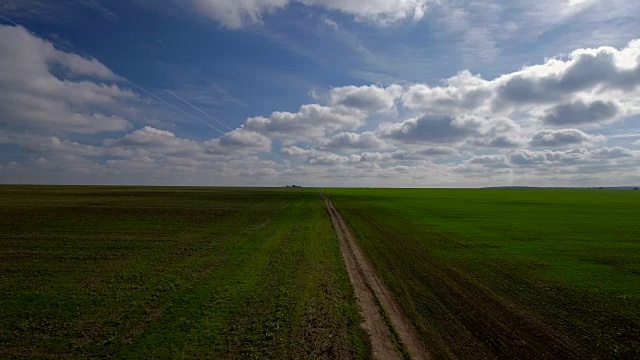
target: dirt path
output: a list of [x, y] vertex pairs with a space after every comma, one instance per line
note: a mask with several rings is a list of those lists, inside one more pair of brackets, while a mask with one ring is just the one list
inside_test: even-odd
[[[372, 344], [373, 356], [377, 359], [402, 359], [403, 355], [398, 347], [403, 346], [407, 353], [414, 359], [432, 359], [420, 341], [408, 318], [403, 314], [395, 300], [362, 251], [356, 241], [348, 226], [329, 198], [322, 194], [335, 229], [339, 238], [341, 251], [351, 281], [353, 285], [359, 308], [364, 319], [363, 327], [369, 336]], [[394, 342], [394, 331], [401, 345]], [[389, 322], [393, 330], [388, 326]]]

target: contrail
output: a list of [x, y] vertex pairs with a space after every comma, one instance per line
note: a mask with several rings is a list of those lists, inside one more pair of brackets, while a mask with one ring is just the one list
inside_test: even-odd
[[[164, 90], [169, 93], [185, 103], [191, 107], [225, 127], [231, 131], [235, 130], [231, 128], [225, 124], [215, 118], [199, 108], [167, 89]], [[277, 158], [284, 161], [284, 158], [277, 154], [273, 151], [268, 151]]]
[[193, 105], [184, 99], [167, 89], [164, 90], [166, 91], [191, 107], [196, 110], [213, 120], [225, 127], [231, 131], [235, 130], [231, 128], [225, 124], [215, 118], [202, 110], [199, 108]]
[[[51, 42], [51, 43], [56, 45], [57, 47], [67, 51], [68, 52], [74, 54], [79, 54], [79, 52], [77, 51], [72, 50], [51, 38], [42, 36], [32, 31], [25, 26], [22, 25], [0, 14], [0, 18], [1, 18], [10, 23], [16, 26], [21, 27], [34, 36], [43, 40]], [[85, 55], [85, 57], [92, 59], [96, 59], [86, 54], [82, 54], [80, 55]]]
[[12, 25], [20, 26], [19, 24], [4, 16], [0, 14], [0, 18], [1, 18], [7, 21], [8, 22], [14, 24]]
[[[231, 128], [225, 124], [208, 114], [194, 105], [193, 105], [184, 99], [167, 89], [164, 90], [166, 91], [185, 103], [191, 107], [217, 122], [225, 127], [230, 131], [234, 131], [235, 130]], [[284, 161], [284, 159], [273, 151], [269, 150], [268, 152], [275, 156], [277, 158]]]
[[[199, 108], [167, 89], [164, 90], [169, 93], [185, 103], [191, 107], [196, 110], [215, 121], [225, 127], [231, 131], [235, 130], [231, 128], [225, 124], [215, 118]], [[284, 159], [273, 151], [268, 151], [277, 158], [284, 161]]]
[[223, 135], [227, 133], [217, 128], [211, 124], [198, 117], [197, 117], [170, 103], [166, 101], [154, 94], [137, 85], [129, 80], [125, 79], [126, 82], [135, 87], [146, 94], [158, 100], [168, 106], [190, 117], [215, 130]]

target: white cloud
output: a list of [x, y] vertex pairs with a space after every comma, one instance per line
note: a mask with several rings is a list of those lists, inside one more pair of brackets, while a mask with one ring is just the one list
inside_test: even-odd
[[328, 105], [333, 107], [340, 106], [366, 111], [368, 113], [375, 113], [389, 110], [394, 107], [395, 100], [402, 94], [402, 88], [397, 85], [393, 85], [386, 88], [375, 86], [364, 86], [358, 87], [354, 86], [350, 86], [335, 88], [330, 91], [329, 96]]
[[[296, 112], [274, 111], [268, 116], [248, 117], [242, 127], [207, 141], [193, 139], [171, 124], [160, 122], [131, 131], [132, 125], [120, 109], [130, 108], [133, 115], [139, 99], [135, 93], [119, 86], [120, 78], [102, 63], [58, 50], [20, 28], [0, 27], [0, 63], [6, 71], [0, 72], [0, 120], [9, 127], [0, 131], [0, 144], [15, 145], [25, 150], [26, 161], [2, 164], [1, 181], [44, 177], [74, 181], [74, 176], [94, 182], [104, 179], [136, 179], [153, 184], [192, 184], [275, 185], [287, 183], [354, 185], [436, 186], [493, 184], [514, 175], [543, 185], [560, 179], [565, 184], [585, 174], [622, 174], [616, 181], [637, 179], [639, 152], [627, 148], [632, 140], [617, 140], [596, 134], [617, 133], [604, 128], [631, 122], [628, 117], [640, 114], [640, 40], [621, 48], [583, 49], [489, 80], [465, 70], [435, 85], [419, 84], [380, 86], [345, 86], [310, 92], [316, 103], [303, 105]], [[73, 133], [96, 133], [102, 131], [120, 131], [107, 139]], [[274, 2], [272, 8], [260, 8], [249, 21], [259, 21], [263, 13], [281, 8]], [[281, 153], [286, 159], [263, 160], [270, 151]], [[258, 3], [246, 0], [237, 4], [249, 6]]]
[[474, 156], [464, 162], [463, 167], [470, 167], [479, 166], [485, 168], [499, 169], [511, 167], [507, 163], [507, 158], [503, 155], [477, 155], [479, 156]]
[[247, 130], [264, 134], [273, 138], [281, 140], [288, 144], [294, 143], [298, 141], [311, 141], [323, 139], [326, 136], [338, 131], [345, 130], [355, 130], [364, 124], [367, 119], [367, 112], [355, 107], [348, 107], [343, 104], [335, 106], [324, 106], [316, 104], [311, 104], [307, 105], [303, 105], [297, 113], [283, 112], [273, 112], [270, 117], [255, 117], [247, 119], [244, 126]]
[[546, 123], [556, 125], [601, 123], [621, 117], [640, 113], [639, 98], [632, 93], [640, 84], [640, 41], [636, 40], [621, 49], [606, 47], [591, 49], [581, 49], [574, 51], [566, 57], [550, 59], [539, 65], [529, 66], [515, 72], [503, 75], [493, 80], [486, 80], [465, 70], [454, 77], [444, 80], [441, 86], [430, 86], [426, 84], [413, 84], [402, 96], [402, 104], [407, 108], [417, 110], [433, 115], [449, 115], [473, 113], [486, 116], [494, 116], [499, 115], [541, 118]]
[[[571, 164], [618, 166], [613, 156], [630, 153], [620, 150], [598, 150], [606, 141], [606, 136], [590, 134], [580, 129], [549, 129], [548, 125], [571, 123], [578, 125], [610, 125], [622, 117], [640, 113], [639, 98], [628, 91], [640, 84], [629, 80], [640, 69], [640, 65], [634, 55], [640, 42], [633, 42], [623, 49], [606, 48], [577, 50], [565, 57], [552, 59], [491, 80], [463, 71], [435, 86], [416, 84], [405, 86], [347, 86], [330, 89], [325, 105], [315, 104], [303, 105], [298, 113], [275, 112], [269, 117], [250, 117], [242, 128], [293, 145], [281, 149], [281, 154], [304, 160], [310, 166], [363, 168], [369, 166], [386, 166], [399, 162], [415, 167], [426, 159], [436, 157], [454, 172], [496, 171], [500, 173], [537, 163], [547, 166], [567, 166]], [[590, 73], [596, 69], [609, 67], [613, 78]], [[533, 151], [527, 148], [568, 148], [578, 146], [594, 150], [581, 149]], [[594, 80], [573, 79], [585, 73]], [[555, 114], [556, 120], [544, 120], [544, 115]], [[515, 93], [508, 94], [505, 89], [513, 89]], [[562, 107], [570, 107], [574, 115]], [[384, 122], [376, 125], [376, 117]], [[557, 93], [554, 98], [545, 92]], [[367, 150], [361, 153], [353, 153], [358, 150]], [[406, 114], [418, 114], [407, 118]], [[582, 110], [578, 104], [585, 104]]]
[[327, 154], [314, 157], [309, 160], [309, 164], [314, 165], [324, 165], [322, 166], [328, 165], [347, 164], [352, 163], [359, 162], [359, 156], [356, 155], [344, 156], [332, 153]]
[[430, 147], [422, 148], [417, 151], [418, 154], [430, 156], [452, 155], [456, 155], [459, 151], [455, 149], [454, 148], [442, 146], [438, 146], [436, 147]]
[[321, 143], [320, 147], [331, 149], [372, 149], [385, 147], [386, 143], [377, 137], [375, 133], [370, 131], [361, 133], [343, 132], [335, 135], [329, 139]]
[[523, 146], [527, 142], [523, 137], [523, 135], [516, 132], [511, 133], [507, 133], [490, 136], [486, 136], [478, 137], [470, 139], [465, 144], [472, 147], [480, 146], [478, 147], [501, 148], [518, 148]]
[[249, 118], [245, 123], [244, 128], [250, 131], [261, 133], [275, 139], [281, 140], [287, 145], [300, 141], [313, 142], [311, 143], [321, 142], [328, 136], [332, 135], [339, 131], [350, 130], [355, 130], [364, 125], [370, 115], [390, 110], [395, 107], [395, 101], [400, 95], [402, 89], [398, 86], [392, 86], [385, 88], [374, 86], [365, 86], [359, 87], [348, 86], [331, 89], [327, 105], [311, 104], [301, 106], [299, 111], [295, 113], [278, 111], [274, 112], [268, 117], [261, 116]]
[[606, 101], [597, 100], [591, 103], [586, 103], [580, 100], [569, 103], [558, 105], [546, 111], [543, 120], [546, 124], [556, 125], [590, 124], [605, 121], [614, 118], [620, 111], [619, 106], [613, 101]]
[[578, 129], [562, 129], [560, 130], [540, 130], [531, 138], [531, 145], [535, 147], [558, 147], [582, 145], [595, 145], [605, 143], [605, 136], [598, 136], [590, 135]]
[[604, 148], [589, 150], [582, 148], [559, 151], [548, 150], [540, 151], [523, 150], [510, 156], [510, 162], [515, 165], [525, 166], [574, 165], [594, 163], [599, 164], [602, 166], [611, 164], [608, 161], [635, 159], [639, 158], [640, 153], [622, 148]]
[[418, 110], [427, 111], [431, 114], [449, 115], [452, 111], [456, 113], [474, 110], [489, 110], [488, 105], [486, 103], [490, 97], [494, 87], [492, 82], [482, 79], [480, 76], [471, 74], [469, 71], [463, 71], [456, 75], [443, 81], [442, 86], [432, 87], [426, 84], [415, 84], [409, 87], [406, 92], [402, 95], [402, 103], [406, 108]]
[[479, 129], [483, 120], [477, 117], [473, 116], [449, 117], [451, 116], [430, 116], [426, 115], [421, 117], [409, 119], [400, 123], [383, 125], [381, 129], [382, 137], [411, 143], [418, 142], [446, 142], [450, 143], [462, 140], [467, 137], [479, 134]]
[[201, 144], [195, 141], [189, 139], [176, 137], [172, 132], [157, 129], [149, 126], [146, 126], [141, 129], [135, 131], [117, 140], [104, 140], [104, 145], [108, 147], [115, 147], [140, 149], [139, 153], [147, 155], [156, 154], [195, 154], [200, 152], [204, 149]]
[[26, 132], [13, 132], [0, 130], [0, 144], [9, 144], [16, 145], [26, 150], [40, 153], [61, 155], [84, 156], [121, 156], [132, 155], [120, 149], [107, 149], [97, 146], [82, 144], [68, 140], [63, 140], [55, 136], [47, 136], [34, 134]]
[[485, 140], [489, 142], [484, 146], [500, 146], [509, 147], [505, 144], [511, 140], [500, 138], [501, 134], [505, 134], [518, 128], [516, 124], [508, 118], [490, 117], [473, 115], [469, 114], [456, 116], [424, 115], [420, 117], [409, 119], [399, 123], [391, 124], [382, 124], [380, 128], [381, 137], [409, 143], [433, 142], [438, 143], [455, 143], [466, 139], [473, 140], [478, 144]]
[[592, 151], [592, 155], [596, 158], [605, 159], [616, 159], [623, 158], [636, 157], [640, 156], [639, 152], [624, 148], [618, 147], [612, 148], [603, 148], [597, 149]]
[[560, 103], [571, 99], [576, 95], [581, 93], [590, 94], [601, 94], [626, 92], [637, 88], [640, 83], [640, 41], [636, 40], [629, 43], [627, 47], [620, 50], [610, 47], [602, 47], [595, 49], [582, 49], [576, 50], [569, 54], [566, 60], [558, 59], [552, 59], [541, 65], [527, 67], [520, 71], [498, 78], [497, 96], [494, 100], [496, 107], [523, 104], [537, 104]]
[[[0, 26], [0, 91], [0, 121], [13, 126], [24, 126], [56, 132], [94, 133], [104, 131], [120, 131], [132, 128], [130, 122], [118, 114], [119, 109], [138, 99], [137, 94], [113, 84], [105, 84], [104, 81], [118, 81], [119, 77], [97, 60], [84, 58], [80, 56], [55, 49], [52, 44], [34, 36], [22, 27]], [[65, 78], [56, 77], [51, 70], [54, 65], [62, 72]]]
[[339, 26], [337, 22], [331, 19], [327, 18], [325, 18], [324, 21], [325, 25], [330, 28], [334, 30], [338, 30], [339, 28]]
[[420, 20], [427, 10], [427, 5], [434, 1], [428, 0], [370, 0], [366, 1], [356, 0], [189, 0], [198, 11], [227, 27], [233, 29], [237, 29], [250, 24], [260, 23], [263, 16], [282, 9], [293, 3], [298, 3], [308, 6], [315, 6], [337, 11], [353, 16], [358, 20], [371, 22], [382, 25], [386, 25], [407, 19]]
[[271, 152], [271, 139], [262, 134], [242, 129], [236, 129], [224, 135], [218, 139], [208, 141], [204, 144], [207, 148], [207, 152], [214, 154], [227, 154], [248, 153]]
[[320, 154], [321, 152], [316, 150], [306, 149], [301, 148], [297, 146], [288, 146], [290, 147], [285, 147], [281, 148], [280, 152], [286, 155], [290, 156], [299, 157], [308, 156], [312, 156], [315, 154]]

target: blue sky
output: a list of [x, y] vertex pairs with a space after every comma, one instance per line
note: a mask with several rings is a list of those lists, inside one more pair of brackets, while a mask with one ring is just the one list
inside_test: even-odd
[[640, 6], [633, 1], [569, 0], [564, 1], [426, 0], [247, 0], [129, 1], [79, 0], [1, 0], [0, 11], [0, 183], [202, 185], [281, 185], [293, 183], [312, 186], [485, 186], [510, 185], [583, 186], [640, 184], [640, 40]]

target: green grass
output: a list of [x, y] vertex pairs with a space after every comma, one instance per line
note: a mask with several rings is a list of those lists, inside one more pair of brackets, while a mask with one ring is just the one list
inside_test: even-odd
[[370, 349], [362, 329], [353, 294], [324, 203], [315, 190], [186, 188], [63, 187], [1, 186], [0, 194], [0, 358], [85, 358], [89, 357], [140, 358], [368, 358]]
[[607, 359], [640, 358], [640, 191], [541, 189], [402, 189], [326, 189], [325, 193], [330, 197], [355, 231], [364, 250], [370, 257], [431, 351], [440, 358], [532, 358], [590, 358]]

